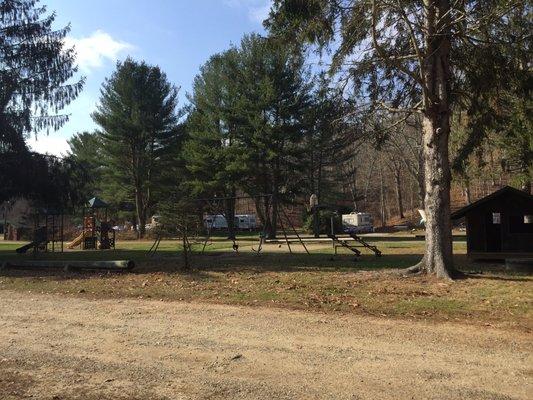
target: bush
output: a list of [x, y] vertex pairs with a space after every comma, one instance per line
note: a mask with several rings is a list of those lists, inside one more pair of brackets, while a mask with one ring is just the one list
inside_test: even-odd
[[[342, 232], [342, 224], [341, 217], [336, 213], [332, 211], [328, 210], [321, 210], [318, 212], [319, 216], [319, 226], [320, 234], [331, 234], [331, 218], [333, 218], [334, 225], [334, 229], [335, 233]], [[314, 218], [312, 213], [305, 216], [304, 221], [303, 228], [305, 232], [310, 234], [314, 233]]]

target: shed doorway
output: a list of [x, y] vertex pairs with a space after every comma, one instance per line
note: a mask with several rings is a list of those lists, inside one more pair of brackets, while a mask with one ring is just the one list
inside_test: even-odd
[[502, 248], [502, 242], [501, 213], [489, 213], [486, 218], [486, 224], [485, 222], [486, 232], [486, 252], [501, 252]]

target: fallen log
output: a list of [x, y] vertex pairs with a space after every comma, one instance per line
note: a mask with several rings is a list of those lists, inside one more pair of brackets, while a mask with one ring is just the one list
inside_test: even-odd
[[25, 268], [29, 269], [38, 268], [61, 268], [66, 271], [73, 270], [106, 270], [110, 271], [131, 270], [135, 267], [134, 261], [130, 260], [97, 261], [68, 261], [46, 260], [9, 260], [0, 265], [0, 269], [13, 268]]

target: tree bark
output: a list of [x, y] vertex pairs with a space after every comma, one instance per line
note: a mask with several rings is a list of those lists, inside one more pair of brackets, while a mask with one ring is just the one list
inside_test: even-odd
[[450, 82], [451, 76], [449, 63], [450, 55], [449, 0], [425, 0], [426, 10], [426, 58], [421, 65], [424, 79], [424, 108], [422, 120], [424, 165], [426, 228], [425, 254], [421, 262], [409, 270], [418, 271], [435, 275], [440, 278], [449, 278], [453, 268], [452, 238], [450, 213], [450, 190], [451, 176], [448, 145], [449, 140], [451, 111], [450, 106]]
[[182, 243], [183, 251], [182, 255], [183, 259], [183, 269], [186, 270], [190, 270], [189, 245], [187, 235], [187, 231], [184, 229], [182, 233]]
[[383, 167], [384, 166], [380, 165], [380, 204], [381, 222], [381, 226], [384, 227], [386, 226], [386, 220], [385, 201], [385, 193], [384, 182], [383, 171]]
[[421, 154], [420, 160], [419, 163], [420, 163], [418, 177], [418, 195], [419, 205], [420, 209], [425, 209], [425, 198], [426, 194], [425, 185], [425, 175], [424, 158], [424, 154]]
[[466, 177], [464, 189], [465, 201], [468, 206], [472, 202], [471, 197], [470, 183], [469, 181]]
[[224, 201], [225, 209], [224, 211], [227, 222], [228, 228], [228, 239], [233, 240], [236, 238], [235, 231], [235, 205], [236, 201], [234, 197], [235, 197], [236, 193], [235, 188], [229, 192], [233, 198], [229, 198]]
[[279, 186], [280, 178], [279, 180], [280, 167], [279, 158], [275, 160], [273, 170], [273, 182], [272, 180], [273, 191], [271, 199], [271, 208], [272, 212], [270, 220], [271, 222], [270, 229], [268, 233], [268, 239], [275, 239], [277, 235], [278, 214], [279, 202]]
[[275, 239], [277, 235], [278, 211], [278, 195], [276, 191], [275, 192], [271, 199], [271, 210], [272, 212], [270, 220], [271, 222], [269, 227], [268, 238], [271, 239]]
[[142, 194], [139, 188], [135, 188], [136, 211], [138, 224], [137, 229], [139, 240], [145, 236], [146, 224], [146, 210], [143, 199]]
[[402, 195], [401, 178], [401, 169], [399, 166], [395, 166], [394, 175], [396, 187], [397, 201], [398, 209], [400, 218], [403, 219], [405, 218], [404, 214], [403, 199]]
[[448, 155], [449, 120], [448, 115], [425, 116], [423, 125], [424, 133], [425, 163], [425, 180], [426, 242], [425, 255], [419, 266], [422, 271], [443, 278], [449, 278], [453, 268], [452, 240], [450, 210], [450, 186], [451, 178]]

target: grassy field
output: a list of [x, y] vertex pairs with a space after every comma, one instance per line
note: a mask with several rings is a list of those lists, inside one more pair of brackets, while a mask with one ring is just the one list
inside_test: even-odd
[[[204, 254], [200, 254], [201, 244], [195, 244], [196, 253], [192, 255], [193, 271], [185, 272], [180, 270], [182, 260], [178, 241], [163, 241], [156, 255], [152, 257], [146, 252], [153, 243], [146, 241], [119, 242], [115, 251], [70, 251], [63, 253], [40, 254], [38, 259], [96, 260], [132, 259], [138, 264], [132, 273], [75, 273], [58, 270], [29, 270], [7, 269], [0, 274], [0, 289], [61, 294], [97, 298], [121, 298], [128, 297], [157, 299], [162, 301], [181, 300], [303, 309], [325, 312], [354, 313], [369, 315], [433, 320], [437, 321], [446, 320], [527, 330], [532, 330], [533, 280], [530, 276], [508, 273], [492, 266], [470, 263], [465, 256], [465, 242], [454, 242], [456, 265], [466, 273], [465, 278], [452, 282], [442, 282], [426, 277], [400, 277], [393, 270], [411, 265], [419, 259], [423, 251], [423, 241], [385, 241], [376, 243], [384, 253], [382, 258], [366, 253], [357, 260], [344, 249], [335, 256], [330, 243], [309, 244], [310, 255], [305, 254], [299, 243], [292, 246], [294, 254], [289, 254], [287, 244], [267, 244], [260, 256], [250, 250], [258, 245], [249, 238], [239, 240], [239, 253], [232, 251], [232, 242], [217, 238], [209, 243]], [[18, 257], [32, 258], [31, 254], [21, 256], [13, 253], [20, 243], [0, 242], [0, 261], [12, 260]]]

